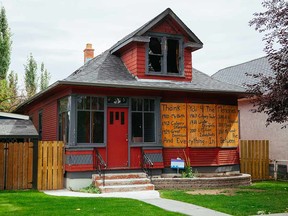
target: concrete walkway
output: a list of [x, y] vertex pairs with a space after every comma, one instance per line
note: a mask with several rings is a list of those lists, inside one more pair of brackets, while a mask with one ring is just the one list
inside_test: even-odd
[[209, 215], [214, 216], [228, 216], [226, 214], [209, 209], [191, 204], [186, 203], [178, 201], [160, 198], [159, 191], [151, 191], [129, 192], [106, 193], [102, 194], [93, 194], [70, 191], [65, 189], [63, 190], [54, 190], [44, 191], [45, 194], [56, 196], [82, 197], [110, 197], [125, 198], [129, 198], [139, 200], [156, 206], [169, 211], [182, 213], [183, 214], [193, 216], [205, 216]]

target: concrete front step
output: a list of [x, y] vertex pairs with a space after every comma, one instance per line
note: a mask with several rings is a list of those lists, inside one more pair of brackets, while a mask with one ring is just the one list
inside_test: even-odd
[[139, 185], [124, 185], [104, 186], [106, 187], [100, 186], [99, 188], [102, 193], [122, 192], [142, 191], [150, 190], [154, 190], [154, 185], [152, 184], [141, 184]]
[[[137, 178], [135, 179], [142, 178], [147, 178], [146, 173], [138, 172], [140, 173], [106, 173], [105, 176], [105, 180], [114, 179], [130, 179]], [[94, 181], [98, 180], [102, 180], [103, 176], [103, 172], [101, 177], [97, 174], [93, 174], [92, 176], [92, 180]]]
[[[151, 181], [147, 178], [139, 178], [123, 179], [106, 179], [105, 177], [105, 186], [109, 186], [122, 185], [134, 185], [145, 184], [149, 184], [150, 182]], [[101, 179], [102, 180], [97, 180], [95, 181], [95, 185], [99, 187], [102, 186], [103, 186], [103, 180]]]

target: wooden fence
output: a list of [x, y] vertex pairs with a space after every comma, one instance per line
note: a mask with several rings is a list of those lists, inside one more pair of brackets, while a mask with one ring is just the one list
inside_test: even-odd
[[28, 189], [32, 188], [33, 174], [33, 142], [16, 143], [0, 143], [0, 191], [5, 189], [9, 190], [24, 189]]
[[257, 180], [268, 179], [269, 177], [269, 141], [267, 140], [241, 140], [240, 143], [240, 165], [241, 173], [247, 173], [251, 175], [252, 179], [253, 180]]
[[62, 189], [63, 187], [63, 161], [64, 147], [64, 143], [61, 141], [45, 141], [41, 142], [41, 140], [38, 144], [38, 177], [37, 186], [38, 190], [47, 190]]

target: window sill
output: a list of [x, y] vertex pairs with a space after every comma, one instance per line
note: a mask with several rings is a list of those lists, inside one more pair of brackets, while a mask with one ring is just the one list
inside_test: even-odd
[[90, 144], [80, 143], [75, 144], [77, 145], [70, 146], [72, 145], [67, 145], [67, 148], [87, 148], [102, 147], [106, 147], [106, 145], [104, 144]]
[[130, 147], [163, 147], [162, 144], [158, 143], [130, 143]]
[[185, 78], [185, 75], [182, 74], [178, 75], [180, 74], [166, 73], [160, 73], [150, 72], [146, 72], [145, 75], [149, 76], [153, 76], [168, 77], [174, 77]]

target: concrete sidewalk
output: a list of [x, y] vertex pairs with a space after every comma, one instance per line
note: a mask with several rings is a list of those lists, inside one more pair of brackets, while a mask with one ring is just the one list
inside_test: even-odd
[[182, 214], [194, 216], [205, 216], [209, 215], [214, 216], [228, 216], [226, 214], [209, 209], [191, 204], [186, 203], [178, 201], [160, 198], [159, 191], [150, 191], [128, 192], [107, 193], [101, 194], [93, 194], [70, 191], [65, 189], [63, 190], [54, 190], [44, 191], [45, 194], [56, 196], [82, 197], [108, 197], [125, 198], [129, 198], [139, 200], [161, 208], [169, 211], [182, 213]]

